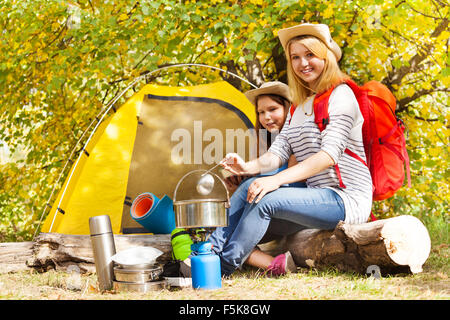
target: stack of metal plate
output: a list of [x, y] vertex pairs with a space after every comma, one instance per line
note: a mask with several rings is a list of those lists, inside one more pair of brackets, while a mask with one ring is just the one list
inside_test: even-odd
[[114, 268], [114, 273], [115, 279], [113, 283], [114, 290], [121, 291], [145, 292], [162, 289], [167, 286], [167, 280], [162, 279], [161, 275], [163, 270], [162, 267], [158, 267], [153, 265], [129, 265], [125, 266], [121, 265], [116, 265]]

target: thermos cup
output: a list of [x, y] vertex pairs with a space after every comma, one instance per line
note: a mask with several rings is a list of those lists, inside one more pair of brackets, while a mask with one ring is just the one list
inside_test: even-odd
[[103, 292], [112, 289], [114, 277], [113, 262], [111, 258], [116, 252], [110, 217], [107, 215], [102, 215], [89, 218], [90, 235], [96, 269], [100, 291]]

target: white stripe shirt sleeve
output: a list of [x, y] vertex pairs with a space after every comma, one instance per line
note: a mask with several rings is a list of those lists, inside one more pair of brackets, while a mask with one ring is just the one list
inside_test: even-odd
[[333, 159], [334, 163], [338, 163], [344, 152], [347, 147], [347, 143], [352, 129], [355, 125], [356, 113], [359, 109], [358, 103], [351, 89], [346, 85], [340, 85], [334, 89], [329, 100], [329, 109], [328, 111], [330, 119], [329, 123], [321, 134], [322, 140], [321, 150], [326, 152]]

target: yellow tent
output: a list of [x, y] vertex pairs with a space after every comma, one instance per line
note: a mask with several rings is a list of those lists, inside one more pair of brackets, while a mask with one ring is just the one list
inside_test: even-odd
[[114, 234], [141, 233], [147, 231], [130, 217], [130, 207], [133, 200], [141, 193], [150, 192], [159, 197], [166, 195], [172, 197], [177, 182], [184, 174], [195, 169], [208, 169], [216, 163], [228, 152], [237, 152], [247, 159], [251, 156], [250, 152], [242, 155], [242, 150], [238, 150], [237, 139], [254, 127], [256, 116], [254, 108], [244, 95], [226, 82], [188, 87], [169, 87], [150, 84], [145, 86], [98, 126], [72, 167], [42, 227], [42, 232], [54, 232], [68, 234], [89, 234], [89, 217], [106, 214], [110, 216]]

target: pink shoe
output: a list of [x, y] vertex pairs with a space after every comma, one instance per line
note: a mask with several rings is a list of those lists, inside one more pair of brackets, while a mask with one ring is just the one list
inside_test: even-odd
[[295, 272], [297, 269], [292, 257], [291, 253], [288, 251], [275, 257], [271, 264], [270, 265], [267, 270], [270, 275], [277, 276], [284, 275], [291, 272]]

